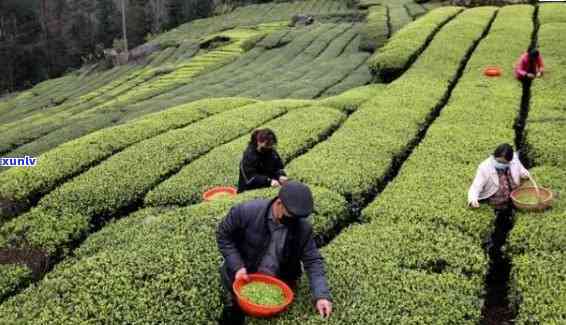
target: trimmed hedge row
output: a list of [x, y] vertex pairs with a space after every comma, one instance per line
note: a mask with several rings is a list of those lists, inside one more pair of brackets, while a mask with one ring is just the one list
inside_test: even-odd
[[367, 65], [363, 63], [346, 78], [337, 84], [330, 88], [325, 91], [320, 97], [334, 96], [338, 95], [360, 86], [368, 84], [372, 81], [373, 77]]
[[566, 74], [563, 70], [564, 65], [563, 45], [566, 41], [563, 31], [566, 26], [566, 6], [558, 4], [545, 4], [540, 6], [539, 13], [540, 27], [538, 37], [538, 44], [545, 61], [546, 73], [544, 77], [535, 81], [531, 89], [531, 103], [527, 121], [526, 137], [534, 162], [538, 167], [533, 169], [532, 173], [538, 184], [560, 194], [555, 199], [552, 209], [542, 213], [518, 213], [515, 226], [510, 235], [507, 250], [511, 257], [513, 265], [511, 275], [512, 283], [509, 299], [518, 306], [517, 324], [565, 323], [566, 319], [566, 278], [564, 274], [566, 255], [564, 248], [566, 244], [566, 202], [562, 194], [566, 191], [566, 158], [563, 154], [565, 142], [564, 141], [563, 122], [566, 117], [563, 109], [566, 104], [566, 98], [563, 93], [564, 88], [562, 80]]
[[[196, 203], [201, 201], [203, 192], [215, 186], [228, 185], [236, 186], [238, 181], [240, 160], [249, 140], [247, 135], [213, 150], [206, 155], [183, 168], [179, 173], [162, 183], [145, 196], [145, 204], [150, 206], [171, 205], [187, 205]], [[287, 161], [304, 152], [341, 123], [345, 119], [345, 115], [331, 108], [314, 106], [298, 109], [268, 123], [264, 126], [272, 129], [276, 132], [279, 142], [278, 151], [283, 161]]]
[[1, 301], [15, 290], [17, 289], [19, 285], [24, 285], [31, 280], [32, 274], [30, 270], [27, 267], [18, 265], [4, 265], [0, 264], [0, 301]]
[[[352, 74], [359, 62], [358, 56], [353, 60], [347, 59], [352, 53], [359, 53], [357, 44], [359, 37], [353, 38], [359, 26], [350, 29], [350, 24], [314, 24], [314, 26], [296, 28], [289, 32], [282, 32], [268, 44], [280, 44], [268, 51], [263, 45], [255, 48], [241, 56], [238, 60], [219, 69], [198, 77], [184, 86], [144, 102], [124, 107], [128, 112], [125, 118], [131, 114], [142, 114], [164, 105], [172, 105], [205, 97], [244, 95], [265, 99], [285, 97], [302, 88], [304, 83], [308, 83], [308, 89], [296, 96], [304, 97], [315, 96], [348, 73]], [[349, 89], [367, 82], [353, 80], [358, 83], [350, 84]], [[369, 78], [368, 70], [359, 72], [364, 78]], [[335, 39], [328, 39], [329, 35], [341, 35]], [[338, 65], [343, 72], [333, 71]], [[273, 75], [278, 75], [275, 83]], [[282, 47], [277, 46], [288, 44]]]
[[195, 57], [182, 66], [177, 67], [175, 71], [164, 76], [143, 84], [133, 90], [106, 102], [100, 109], [116, 105], [122, 106], [141, 101], [185, 84], [192, 78], [201, 73], [218, 67], [232, 61], [244, 51], [241, 47], [243, 42], [258, 35], [264, 33], [259, 30], [249, 29], [235, 29], [208, 36], [212, 38], [216, 36], [222, 36], [230, 38], [233, 42], [230, 44]]
[[368, 63], [373, 74], [378, 75], [385, 80], [392, 80], [406, 70], [409, 66], [425, 48], [427, 43], [431, 41], [439, 29], [448, 21], [463, 11], [465, 8], [457, 7], [445, 7], [432, 11], [420, 19], [409, 24], [398, 33], [394, 35], [388, 43], [377, 51], [370, 59]]
[[564, 44], [566, 44], [566, 36], [563, 31], [566, 26], [566, 15], [562, 16], [562, 23], [554, 23], [546, 24], [542, 17], [548, 16], [547, 12], [557, 10], [555, 6], [542, 5], [540, 10], [542, 26], [540, 27], [539, 36], [540, 49], [546, 65], [546, 75], [541, 79], [534, 82], [531, 91], [531, 102], [529, 114], [526, 126], [527, 141], [533, 145], [531, 156], [538, 164], [566, 168], [566, 159], [564, 159], [564, 148], [566, 148], [566, 137], [564, 137], [566, 94], [564, 90], [564, 80], [566, 73], [562, 67], [564, 67]]
[[[220, 286], [218, 270], [221, 260], [215, 239], [215, 232], [219, 221], [225, 216], [233, 202], [228, 200], [210, 204], [203, 204], [174, 210], [146, 209], [135, 213], [124, 219], [109, 225], [89, 238], [76, 252], [76, 257], [60, 264], [39, 283], [0, 305], [0, 323], [19, 322], [61, 324], [84, 322], [139, 323], [174, 323], [213, 324], [221, 309]], [[317, 214], [314, 219], [315, 228], [324, 229], [326, 223], [346, 216], [345, 201], [339, 195], [323, 189], [313, 188]], [[260, 192], [250, 192], [238, 198], [238, 202], [253, 197], [273, 197], [277, 191], [265, 190]]]
[[[0, 200], [20, 206], [29, 205], [33, 199], [50, 191], [64, 180], [88, 168], [94, 164], [131, 145], [172, 129], [184, 127], [189, 124], [215, 114], [256, 102], [255, 100], [240, 98], [220, 98], [203, 100], [175, 107], [166, 111], [149, 115], [131, 123], [102, 130], [62, 145], [38, 157], [38, 164], [33, 168], [13, 168], [5, 173], [0, 174]], [[0, 225], [6, 220], [7, 214], [0, 209]]]
[[[566, 10], [566, 6], [564, 4], [556, 3], [546, 3], [544, 4], [540, 4], [539, 22], [543, 25], [547, 24], [560, 23], [565, 23]], [[544, 57], [544, 52], [543, 55]]]
[[543, 251], [538, 253], [529, 253], [516, 256], [513, 257], [512, 280], [512, 286], [510, 297], [511, 301], [520, 304], [519, 310], [519, 314], [516, 320], [516, 324], [563, 324], [566, 320], [566, 280], [564, 274], [566, 267], [566, 255], [562, 252], [549, 252]]
[[[6, 151], [40, 137], [60, 127], [70, 120], [69, 117], [76, 113], [93, 107], [98, 103], [103, 103], [105, 99], [99, 99], [80, 104], [80, 100], [67, 103], [52, 108], [47, 111], [41, 111], [16, 121], [6, 124], [2, 131], [2, 135], [0, 145], [0, 152]], [[133, 68], [128, 66], [116, 69], [120, 74], [128, 76]]]
[[427, 9], [425, 8], [421, 5], [417, 3], [408, 3], [404, 5], [409, 15], [414, 19], [416, 19], [423, 15], [427, 13]]
[[[510, 66], [519, 51], [528, 47], [533, 27], [532, 22], [533, 7], [529, 6], [509, 6], [499, 10], [498, 15], [487, 37], [481, 42], [468, 63], [464, 73], [453, 92], [449, 103], [444, 107], [440, 116], [430, 127], [426, 136], [404, 164], [393, 185], [388, 186], [382, 194], [366, 209], [366, 216], [371, 219], [386, 217], [390, 220], [409, 220], [413, 222], [428, 222], [453, 227], [467, 234], [476, 240], [477, 247], [469, 249], [479, 249], [481, 242], [487, 238], [492, 229], [493, 214], [490, 207], [483, 208], [479, 211], [466, 208], [466, 193], [473, 180], [478, 164], [486, 158], [499, 143], [512, 142], [514, 135], [513, 125], [522, 96], [522, 88], [511, 73], [495, 79], [488, 79], [481, 73], [486, 65]], [[506, 44], [505, 49], [499, 49], [502, 42]], [[470, 120], [474, 120], [474, 124], [470, 126]]]
[[209, 34], [240, 26], [252, 26], [262, 23], [264, 24], [276, 22], [281, 22], [288, 23], [291, 17], [298, 13], [302, 13], [317, 16], [326, 14], [351, 13], [357, 12], [348, 7], [348, 1], [343, 1], [327, 0], [323, 1], [315, 0], [302, 1], [275, 3], [257, 4], [240, 7], [227, 14], [204, 19], [198, 19], [182, 25], [166, 33], [160, 35], [153, 41], [158, 43], [167, 40], [175, 40], [196, 39], [200, 38], [203, 34]]
[[373, 6], [377, 6], [381, 5], [382, 0], [359, 0], [358, 3], [358, 8], [361, 9], [367, 9]]
[[389, 0], [388, 3], [389, 13], [390, 35], [392, 35], [396, 33], [413, 20], [407, 11], [404, 5], [413, 1], [411, 0]]
[[64, 86], [70, 83], [76, 83], [78, 77], [72, 73], [63, 77], [47, 80], [37, 85], [33, 88], [27, 91], [25, 91], [0, 104], [0, 123], [7, 123], [15, 120], [41, 107], [48, 107], [56, 104], [57, 97], [61, 95], [60, 90], [65, 88]]
[[213, 116], [183, 128], [170, 131], [129, 147], [100, 164], [59, 187], [41, 199], [36, 207], [29, 212], [7, 223], [0, 230], [0, 235], [5, 241], [17, 243], [21, 241], [34, 247], [41, 247], [52, 254], [62, 250], [64, 255], [68, 245], [85, 235], [93, 225], [99, 224], [141, 203], [146, 193], [170, 175], [192, 161], [216, 147], [248, 132], [252, 129], [293, 109], [304, 106], [302, 102], [278, 101], [268, 103], [259, 103], [237, 108]]
[[351, 113], [355, 111], [364, 103], [373, 97], [378, 97], [384, 91], [385, 85], [381, 84], [371, 84], [365, 86], [354, 88], [335, 96], [326, 98], [319, 101], [320, 105], [325, 106], [333, 107], [348, 113]]
[[380, 5], [375, 6], [370, 6], [367, 18], [367, 22], [360, 32], [361, 38], [359, 49], [363, 51], [373, 52], [384, 44], [387, 40], [389, 33], [389, 28], [387, 22], [387, 7]]
[[[462, 231], [457, 225], [462, 220], [438, 219], [444, 214], [454, 217], [466, 212], [465, 195], [468, 184], [462, 180], [472, 177], [478, 162], [484, 158], [485, 152], [467, 144], [477, 141], [482, 145], [489, 142], [485, 149], [491, 150], [491, 143], [497, 143], [501, 136], [512, 137], [513, 131], [511, 127], [521, 98], [521, 88], [509, 75], [498, 81], [488, 80], [490, 87], [473, 87], [484, 82], [480, 67], [493, 58], [496, 64], [516, 55], [515, 50], [529, 43], [531, 6], [501, 9], [493, 26], [496, 31], [480, 44], [470, 61], [465, 74], [456, 87], [453, 99], [428, 131], [427, 136], [405, 163], [400, 173], [381, 195], [363, 213], [369, 224], [352, 227], [341, 234], [323, 250], [336, 303], [335, 312], [327, 322], [334, 324], [350, 323], [361, 324], [476, 324], [480, 321], [483, 289], [483, 278], [487, 269], [487, 260], [481, 246], [480, 236], [470, 231]], [[299, 323], [314, 324], [321, 323], [308, 301], [304, 301], [276, 323], [289, 324]], [[469, 120], [483, 113], [489, 114], [485, 119], [480, 119], [476, 137], [471, 141], [468, 136], [451, 133], [455, 130], [470, 129]], [[464, 99], [464, 93], [477, 103], [487, 90], [499, 95], [496, 111], [493, 102], [487, 102], [476, 109]], [[512, 35], [524, 35], [510, 43], [504, 54], [493, 57], [493, 48]], [[483, 220], [482, 228], [488, 228], [494, 213], [483, 209], [467, 217]], [[502, 90], [512, 86], [515, 90], [509, 99]], [[509, 122], [507, 131], [497, 131], [505, 121]], [[493, 14], [494, 8], [483, 8], [481, 12]], [[463, 175], [462, 168], [470, 175]]]
[[[82, 109], [80, 114], [74, 114], [77, 109], [68, 109], [61, 112], [9, 130], [2, 134], [2, 143], [0, 143], [0, 152], [10, 150], [27, 142], [31, 142], [15, 151], [11, 155], [30, 153], [36, 155], [44, 152], [60, 144], [118, 122], [125, 113], [124, 106], [143, 100], [187, 83], [189, 79], [200, 73], [213, 69], [232, 60], [243, 52], [239, 45], [247, 38], [262, 32], [259, 30], [249, 28], [223, 32], [219, 34], [234, 38], [234, 43], [195, 57], [184, 65], [177, 67], [175, 71], [147, 82], [148, 78], [152, 78], [158, 69], [142, 69], [139, 73], [128, 74], [123, 85], [111, 91], [112, 95], [97, 97], [89, 102], [86, 110]], [[29, 141], [39, 139], [37, 143]]]
[[[256, 97], [266, 99], [276, 90], [278, 98], [284, 98], [288, 97], [289, 91], [282, 91], [286, 88], [297, 89], [302, 89], [301, 80], [306, 78], [309, 74], [322, 73], [326, 72], [322, 66], [324, 62], [332, 61], [331, 57], [337, 58], [340, 50], [340, 46], [344, 47], [348, 42], [351, 36], [344, 38], [352, 28], [351, 24], [344, 24], [332, 25], [324, 24], [325, 32], [321, 33], [313, 42], [306, 47], [296, 56], [287, 58], [287, 62], [280, 66], [275, 66], [267, 70], [263, 67], [257, 67], [264, 71], [262, 72], [269, 71], [269, 73], [259, 77], [255, 76], [249, 81], [254, 83], [252, 87], [241, 84], [237, 85], [229, 92], [232, 94], [240, 94], [245, 97]], [[318, 84], [317, 78], [310, 78], [310, 86]], [[231, 85], [235, 82], [224, 82], [218, 87], [222, 87], [226, 84]], [[279, 76], [274, 79], [273, 76]]]
[[[327, 275], [334, 301], [333, 313], [328, 320], [322, 320], [314, 309], [308, 293], [308, 287], [302, 282], [294, 303], [289, 312], [274, 320], [265, 322], [271, 324], [386, 324], [477, 324], [480, 314], [481, 302], [477, 297], [481, 288], [481, 278], [475, 275], [463, 275], [464, 271], [478, 272], [484, 265], [483, 255], [468, 256], [467, 245], [472, 244], [461, 234], [442, 227], [435, 227], [405, 223], [392, 224], [384, 223], [349, 227], [321, 251], [326, 263]], [[470, 262], [475, 262], [462, 270], [449, 266], [444, 269], [443, 264], [463, 265]], [[250, 320], [251, 325], [259, 324], [260, 320]]]
[[[301, 87], [289, 95], [292, 98], [318, 98], [324, 91], [340, 82], [346, 78], [359, 66], [364, 65], [369, 55], [365, 53], [357, 53], [359, 54], [343, 55], [338, 58], [319, 65], [319, 70], [315, 73], [304, 75], [295, 85], [295, 87]], [[311, 84], [315, 80], [317, 81], [316, 85]]]
[[433, 108], [440, 102], [456, 73], [466, 52], [481, 35], [493, 17], [495, 9], [490, 7], [483, 7], [467, 11], [451, 22], [449, 28], [443, 29], [411, 69], [401, 78], [387, 87], [381, 96], [362, 105], [329, 140], [315, 147], [307, 154], [293, 161], [288, 167], [288, 172], [293, 177], [309, 183], [335, 190], [355, 201], [363, 201], [366, 194], [370, 192], [383, 177], [397, 155], [401, 153], [415, 136]]

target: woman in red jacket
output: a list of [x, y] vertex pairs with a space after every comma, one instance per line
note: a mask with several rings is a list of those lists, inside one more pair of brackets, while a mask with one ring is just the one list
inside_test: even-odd
[[515, 75], [517, 79], [522, 80], [531, 80], [542, 75], [544, 71], [544, 65], [542, 57], [537, 49], [533, 49], [529, 51], [522, 54], [515, 67]]

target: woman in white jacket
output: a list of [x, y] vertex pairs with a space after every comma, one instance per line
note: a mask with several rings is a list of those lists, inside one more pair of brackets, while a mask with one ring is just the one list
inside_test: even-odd
[[474, 180], [468, 192], [468, 205], [473, 208], [479, 208], [481, 202], [487, 202], [496, 209], [507, 209], [510, 205], [510, 193], [521, 184], [521, 179], [529, 178], [529, 172], [520, 162], [517, 153], [514, 153], [512, 146], [506, 143], [498, 146], [495, 150], [492, 156], [483, 161], [479, 166]]

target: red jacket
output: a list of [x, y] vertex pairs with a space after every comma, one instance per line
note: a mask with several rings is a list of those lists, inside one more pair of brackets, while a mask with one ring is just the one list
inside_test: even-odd
[[[524, 52], [521, 56], [519, 60], [517, 61], [514, 72], [517, 79], [518, 78], [522, 78], [526, 76], [528, 72], [529, 64], [529, 57], [528, 52]], [[536, 62], [536, 71], [533, 73], [543, 72], [544, 68], [544, 64], [543, 62], [542, 55], [539, 55]]]

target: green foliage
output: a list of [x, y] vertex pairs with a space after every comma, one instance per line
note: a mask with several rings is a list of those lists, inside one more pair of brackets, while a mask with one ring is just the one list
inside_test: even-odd
[[372, 98], [379, 97], [383, 91], [385, 87], [383, 84], [371, 84], [366, 86], [354, 88], [338, 95], [326, 98], [320, 101], [320, 104], [324, 106], [328, 106], [336, 108], [346, 112], [353, 112], [357, 110], [361, 105], [367, 101]]
[[[429, 129], [427, 135], [404, 164], [396, 178], [362, 214], [369, 223], [352, 227], [339, 235], [333, 242], [323, 249], [335, 301], [335, 313], [329, 322], [338, 324], [347, 322], [369, 324], [393, 323], [398, 324], [475, 324], [479, 322], [485, 276], [488, 262], [482, 247], [483, 241], [491, 229], [493, 213], [490, 209], [472, 210], [466, 208], [465, 194], [478, 163], [491, 151], [493, 144], [514, 137], [512, 125], [522, 94], [520, 85], [510, 75], [498, 80], [488, 80], [489, 87], [477, 87], [485, 81], [480, 69], [493, 59], [495, 64], [509, 61], [530, 39], [532, 7], [502, 8], [490, 34], [480, 44], [468, 63], [466, 71], [454, 90], [452, 99]], [[451, 24], [464, 23], [459, 21], [484, 17], [483, 23], [476, 25], [476, 39], [493, 13], [494, 7], [467, 11]], [[291, 324], [306, 316], [308, 323], [319, 324], [310, 306], [303, 302], [298, 310], [293, 310], [283, 323]], [[506, 50], [494, 57], [492, 48], [510, 35], [522, 35], [507, 43]], [[408, 73], [389, 87], [394, 87], [420, 66], [418, 62]], [[487, 91], [494, 97], [494, 101], [480, 101]], [[477, 127], [472, 129], [468, 121], [473, 118]], [[433, 41], [428, 51], [436, 47]], [[343, 275], [356, 273], [356, 277]], [[383, 141], [383, 136], [373, 135]], [[367, 150], [372, 146], [362, 145]], [[502, 123], [510, 127], [501, 128]], [[426, 59], [427, 51], [421, 59]]]
[[[522, 88], [511, 73], [496, 79], [487, 79], [481, 72], [486, 65], [493, 64], [503, 66], [512, 61], [518, 51], [529, 44], [532, 27], [531, 17], [533, 10], [531, 6], [514, 6], [500, 9], [491, 31], [485, 39], [481, 42], [468, 63], [466, 71], [453, 92], [450, 102], [444, 107], [440, 116], [427, 131], [427, 135], [404, 164], [394, 183], [388, 187], [363, 213], [368, 219], [408, 220], [415, 222], [429, 222], [440, 225], [449, 225], [475, 238], [477, 247], [486, 239], [491, 229], [492, 212], [487, 207], [478, 211], [468, 209], [466, 205], [466, 192], [475, 175], [478, 165], [499, 143], [510, 142], [514, 136], [513, 124], [522, 95]], [[494, 51], [505, 39], [507, 44], [505, 50]], [[474, 126], [468, 125], [471, 118], [475, 121]], [[509, 40], [510, 35], [521, 35]], [[487, 97], [492, 100], [488, 101], [479, 100]]]
[[382, 1], [380, 0], [359, 0], [358, 3], [358, 8], [361, 9], [367, 9], [373, 6], [378, 6], [382, 4]]
[[263, 305], [279, 306], [285, 302], [285, 297], [283, 294], [283, 292], [277, 285], [260, 282], [253, 282], [243, 286], [241, 291], [241, 295], [253, 303]]
[[547, 72], [543, 78], [535, 80], [531, 88], [531, 103], [526, 124], [526, 139], [536, 167], [531, 172], [538, 185], [552, 190], [556, 196], [552, 209], [539, 213], [518, 212], [516, 223], [510, 235], [507, 251], [513, 262], [510, 300], [519, 306], [517, 322], [521, 324], [554, 324], [563, 323], [566, 319], [566, 281], [564, 271], [566, 256], [564, 249], [566, 238], [564, 231], [566, 224], [566, 204], [562, 194], [566, 189], [566, 159], [562, 153], [565, 144], [563, 138], [564, 105], [566, 101], [563, 88], [564, 70], [557, 67], [564, 65], [562, 46], [565, 40], [563, 31], [566, 24], [564, 7], [553, 4], [543, 4], [539, 10], [539, 18], [541, 25], [538, 35], [538, 45], [544, 59]]
[[[211, 115], [256, 102], [254, 100], [238, 98], [203, 100], [175, 107], [160, 113], [148, 115], [131, 123], [102, 130], [62, 145], [38, 157], [38, 164], [33, 168], [13, 168], [0, 175], [0, 198], [19, 204], [28, 205], [32, 198], [39, 196], [50, 191], [62, 181], [84, 170], [115, 153], [120, 151], [129, 146], [172, 129], [180, 128]], [[0, 219], [0, 224], [6, 220]]]
[[402, 152], [410, 141], [414, 138], [430, 111], [438, 104], [448, 87], [469, 47], [480, 37], [494, 13], [494, 8], [484, 7], [467, 11], [451, 22], [449, 28], [439, 33], [435, 39], [411, 69], [404, 76], [385, 88], [380, 96], [363, 104], [329, 140], [315, 147], [305, 155], [293, 161], [288, 168], [288, 172], [298, 179], [334, 190], [344, 195], [351, 196], [354, 201], [361, 201], [364, 195], [372, 189], [385, 174], [395, 156]]
[[456, 7], [444, 7], [433, 11], [420, 19], [409, 24], [399, 32], [395, 34], [387, 44], [376, 52], [370, 59], [368, 63], [373, 74], [382, 76], [380, 77], [390, 80], [404, 71], [412, 61], [416, 59], [419, 54], [423, 50], [426, 43], [433, 38], [438, 29], [447, 21], [461, 12], [464, 8]]
[[[562, 46], [566, 40], [566, 35], [562, 32], [566, 26], [566, 19], [563, 18], [562, 22], [545, 23], [545, 20], [541, 20], [542, 25], [539, 31], [539, 47], [546, 66], [546, 75], [541, 79], [534, 82], [532, 88], [532, 97], [526, 130], [528, 137], [528, 142], [533, 146], [532, 155], [534, 160], [540, 164], [566, 168], [566, 161], [563, 153], [566, 146], [566, 139], [564, 139], [565, 111], [566, 95], [564, 91], [563, 81], [566, 76], [566, 71], [557, 67], [562, 66], [564, 61]], [[541, 18], [547, 16], [546, 12], [555, 9], [545, 5], [540, 8]]]
[[539, 20], [541, 25], [557, 23], [565, 23], [566, 8], [563, 4], [557, 3], [540, 3]]
[[[296, 300], [289, 311], [268, 324], [295, 324], [299, 322], [309, 324], [472, 324], [479, 322], [481, 303], [482, 278], [474, 273], [468, 275], [467, 271], [480, 272], [487, 265], [482, 251], [478, 251], [469, 257], [467, 246], [471, 244], [470, 239], [465, 236], [442, 227], [432, 227], [403, 222], [396, 224], [384, 223], [354, 226], [347, 229], [322, 250], [334, 302], [333, 315], [324, 322], [313, 308], [312, 303], [308, 296], [308, 287], [303, 284], [299, 290]], [[260, 320], [250, 320], [251, 325], [259, 324]]]
[[405, 4], [405, 7], [409, 15], [414, 19], [416, 19], [421, 16], [425, 14], [426, 14], [427, 10], [421, 5], [417, 3], [410, 3], [412, 2]]
[[0, 300], [12, 293], [16, 289], [20, 286], [26, 284], [26, 282], [30, 280], [32, 275], [30, 270], [24, 266], [16, 265], [6, 265], [0, 264]]
[[[14, 124], [2, 134], [0, 145], [0, 152], [9, 151], [15, 147], [28, 143], [12, 153], [12, 156], [24, 154], [39, 154], [60, 144], [118, 122], [126, 115], [137, 114], [123, 107], [148, 99], [186, 84], [193, 78], [198, 75], [217, 68], [236, 59], [243, 51], [239, 46], [247, 39], [278, 26], [261, 26], [253, 28], [242, 28], [225, 31], [217, 35], [208, 35], [212, 37], [221, 35], [231, 38], [234, 42], [230, 44], [194, 57], [187, 62], [183, 61], [171, 73], [164, 74], [161, 65], [171, 59], [176, 52], [176, 48], [168, 48], [160, 52], [152, 59], [150, 67], [135, 68], [103, 86], [82, 96], [67, 106], [58, 108], [55, 112], [35, 114], [21, 123]], [[42, 137], [39, 141], [32, 141]]]
[[[186, 205], [201, 202], [203, 192], [215, 186], [237, 186], [239, 171], [240, 160], [249, 140], [249, 136], [245, 135], [231, 142], [219, 147], [185, 167], [181, 171], [158, 186], [145, 197], [145, 204], [153, 206], [166, 205]], [[344, 115], [333, 109], [314, 106], [311, 106], [295, 110], [262, 126], [273, 129], [278, 138], [278, 152], [285, 163], [304, 152], [322, 139], [332, 129], [338, 126], [344, 120]]]
[[[92, 236], [75, 252], [75, 256], [60, 264], [37, 285], [0, 305], [0, 323], [12, 323], [16, 322], [62, 324], [90, 321], [95, 322], [128, 323], [181, 323], [212, 324], [221, 309], [220, 286], [218, 268], [222, 260], [216, 244], [215, 235], [217, 224], [227, 213], [233, 202], [221, 201], [172, 210], [148, 209], [139, 211], [121, 220], [110, 224]], [[328, 228], [324, 224], [344, 215], [346, 203], [339, 195], [323, 189], [312, 188], [315, 201], [316, 214], [314, 218], [315, 229]], [[254, 197], [272, 198], [277, 193], [272, 190], [246, 192], [235, 202], [242, 202]]]
[[414, 2], [411, 0], [388, 0], [389, 15], [390, 31], [390, 35], [394, 34], [400, 30], [406, 25], [412, 21], [413, 19], [409, 14], [405, 6], [403, 5], [408, 4]]
[[566, 282], [564, 278], [564, 271], [566, 268], [566, 255], [562, 252], [551, 253], [545, 252], [540, 253], [519, 255], [513, 257], [513, 262], [512, 275], [513, 283], [519, 291], [513, 291], [510, 298], [512, 302], [520, 304], [519, 310], [519, 314], [516, 320], [518, 324], [560, 324], [566, 321]]
[[367, 17], [367, 22], [361, 33], [360, 50], [372, 52], [383, 45], [387, 41], [388, 33], [389, 33], [387, 23], [387, 8], [379, 5], [380, 6], [373, 6], [369, 8], [369, 13]]
[[241, 45], [242, 49], [246, 52], [250, 50], [254, 47], [255, 47], [257, 43], [261, 41], [262, 39], [266, 37], [266, 34], [259, 34], [245, 40]]
[[334, 96], [341, 94], [347, 91], [363, 85], [369, 84], [373, 78], [367, 65], [366, 64], [362, 64], [347, 77], [345, 78], [337, 84], [328, 89], [323, 93], [321, 97]]
[[220, 145], [249, 132], [254, 128], [301, 105], [283, 101], [281, 102], [259, 103], [233, 109], [182, 128], [170, 131], [131, 146], [63, 185], [41, 199], [36, 207], [29, 212], [5, 224], [0, 230], [2, 236], [16, 242], [25, 241], [33, 246], [43, 247], [51, 253], [63, 248], [87, 233], [91, 225], [104, 221], [135, 205], [142, 200], [146, 193], [170, 175], [207, 152]]

